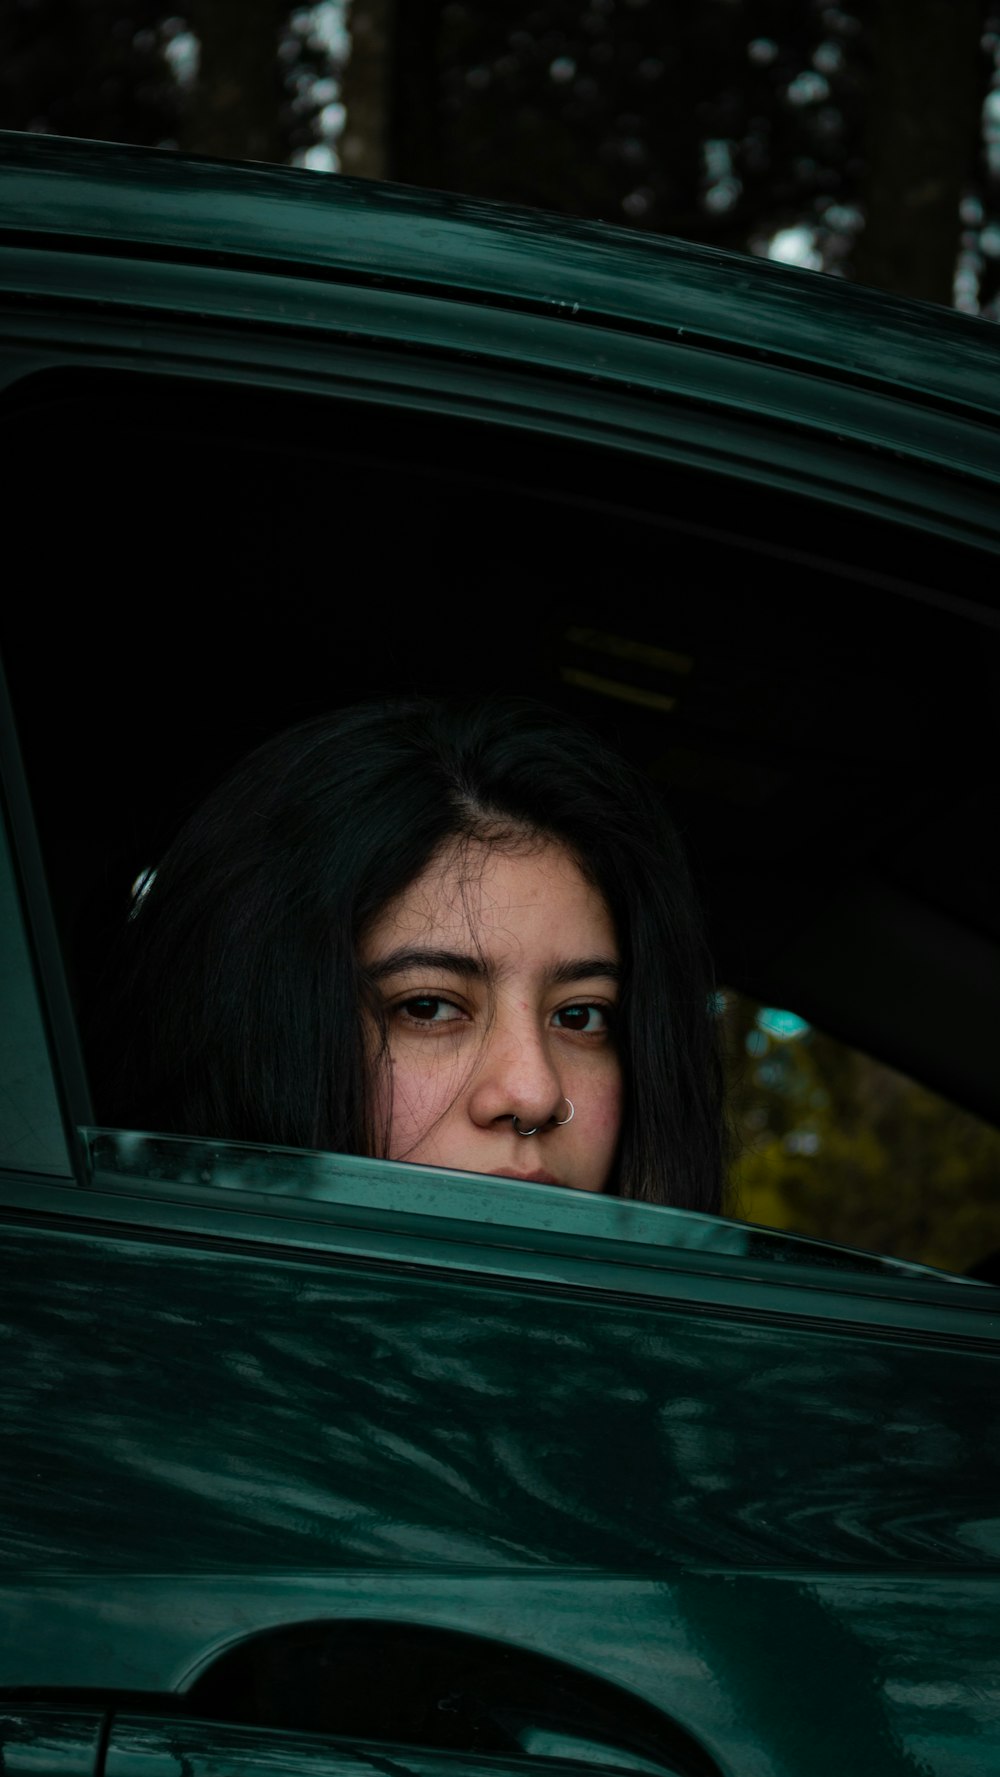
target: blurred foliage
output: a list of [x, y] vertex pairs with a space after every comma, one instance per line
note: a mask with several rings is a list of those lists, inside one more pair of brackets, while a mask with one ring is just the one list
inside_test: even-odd
[[0, 0], [0, 127], [246, 158], [299, 161], [324, 142], [330, 107], [339, 94], [340, 32], [330, 30], [322, 8], [292, 5], [286, 0], [186, 0], [183, 13], [163, 0]]
[[0, 0], [0, 126], [336, 168], [340, 136], [348, 169], [630, 225], [730, 248], [764, 253], [1000, 315], [1000, 0], [522, 0], [325, 0], [306, 6], [283, 0], [183, 0], [180, 11], [158, 0]]
[[754, 231], [821, 215], [835, 193], [842, 204], [857, 201], [862, 168], [859, 147], [868, 44], [858, 18], [837, 8], [786, 0], [708, 0], [681, 5], [607, 0], [549, 0], [542, 6], [503, 0], [500, 5], [444, 4], [438, 29], [442, 159], [463, 166], [467, 189], [743, 248]]
[[165, 22], [167, 8], [156, 0], [138, 0], [126, 6], [111, 0], [6, 0], [0, 7], [0, 120], [5, 128], [150, 145], [175, 136], [183, 97], [165, 52], [171, 33]]
[[750, 1221], [961, 1272], [1000, 1249], [1000, 1132], [883, 1065], [806, 1025], [790, 1036], [773, 1033], [776, 1020], [755, 1002], [728, 992], [724, 1017], [730, 1068], [731, 1109], [736, 1147], [728, 1206], [731, 1213]]

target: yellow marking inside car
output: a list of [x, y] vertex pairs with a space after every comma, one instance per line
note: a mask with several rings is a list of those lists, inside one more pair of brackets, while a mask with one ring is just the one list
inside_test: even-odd
[[580, 688], [641, 706], [667, 712], [673, 710], [677, 700], [673, 696], [645, 689], [583, 670], [571, 667], [562, 667], [559, 672], [563, 681]]
[[651, 644], [590, 628], [573, 626], [564, 633], [566, 641], [591, 651], [608, 654], [617, 658], [635, 661], [658, 670], [681, 674], [691, 673], [694, 663], [692, 657]]

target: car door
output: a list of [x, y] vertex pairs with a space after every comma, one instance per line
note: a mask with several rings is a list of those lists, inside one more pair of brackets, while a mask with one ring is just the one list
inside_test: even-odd
[[387, 1163], [84, 1128], [73, 1155], [57, 1115], [67, 1084], [41, 1064], [44, 1019], [29, 967], [31, 945], [9, 877], [5, 934], [35, 1071], [34, 1154], [18, 1132], [4, 1155], [5, 1293], [2, 1677], [13, 1768], [93, 1769], [98, 1747], [107, 1770], [329, 1765], [363, 1755], [425, 1761], [507, 1756], [522, 1770], [550, 1757], [666, 1771], [986, 1770], [995, 1726], [988, 1691], [996, 1594], [997, 1447], [983, 1427], [999, 1356], [994, 1291], [905, 1266], [677, 1211]]

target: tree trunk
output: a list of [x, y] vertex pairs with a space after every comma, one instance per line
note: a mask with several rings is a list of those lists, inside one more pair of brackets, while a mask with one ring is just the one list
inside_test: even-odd
[[867, 162], [864, 193], [865, 227], [854, 258], [854, 273], [859, 283], [950, 305], [960, 230], [959, 204], [974, 167], [979, 123], [979, 43], [982, 26], [982, 0], [877, 0], [871, 84], [868, 101]]
[[281, 121], [282, 88], [278, 48], [279, 23], [285, 9], [279, 0], [190, 0], [184, 12], [201, 46], [197, 81], [181, 121], [180, 146], [183, 151], [222, 157], [274, 162], [285, 160]]
[[390, 176], [391, 89], [395, 8], [393, 0], [351, 0], [348, 16], [350, 52], [341, 87], [346, 118], [338, 149], [342, 173], [381, 180]]
[[389, 178], [421, 187], [449, 186], [453, 189], [468, 189], [456, 181], [454, 168], [449, 179], [442, 150], [442, 99], [439, 57], [444, 10], [443, 0], [397, 0], [394, 36], [394, 56], [390, 91]]

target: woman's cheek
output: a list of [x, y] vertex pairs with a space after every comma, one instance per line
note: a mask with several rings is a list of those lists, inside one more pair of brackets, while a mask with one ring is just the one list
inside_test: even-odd
[[615, 1140], [620, 1129], [623, 1104], [623, 1086], [620, 1067], [616, 1059], [610, 1060], [607, 1072], [594, 1093], [593, 1112], [593, 1126], [596, 1132]]
[[436, 1129], [455, 1101], [457, 1069], [453, 1060], [440, 1055], [425, 1057], [419, 1055], [415, 1058], [395, 1056], [392, 1061], [392, 1113], [390, 1127], [390, 1159], [417, 1158], [416, 1150], [427, 1135]]

